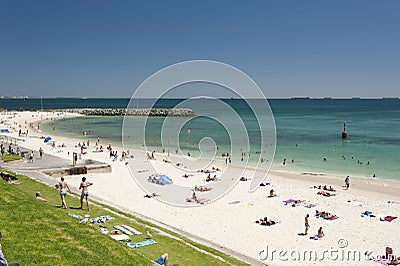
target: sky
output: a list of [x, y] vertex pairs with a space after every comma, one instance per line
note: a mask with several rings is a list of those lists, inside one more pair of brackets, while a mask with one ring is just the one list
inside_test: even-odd
[[[131, 1], [44, 1], [0, 0], [0, 96], [59, 97], [131, 97], [137, 87], [151, 75], [167, 66], [185, 61], [198, 59], [219, 61], [234, 66], [248, 75], [257, 83], [267, 98], [292, 97], [400, 97], [400, 1], [391, 0], [383, 1], [356, 0], [352, 1]], [[201, 90], [204, 95], [213, 94], [213, 88], [208, 89], [203, 86]]]

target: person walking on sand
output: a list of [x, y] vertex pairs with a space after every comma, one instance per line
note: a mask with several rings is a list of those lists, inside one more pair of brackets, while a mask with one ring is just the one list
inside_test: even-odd
[[40, 148], [39, 151], [40, 158], [42, 159], [44, 152], [42, 148]]
[[90, 186], [94, 184], [86, 181], [86, 177], [82, 177], [82, 183], [81, 181], [79, 189], [82, 189], [82, 193], [80, 199], [80, 204], [81, 202], [80, 209], [84, 208], [83, 207], [83, 201], [84, 197], [86, 199], [88, 211], [90, 211], [89, 202], [88, 196], [89, 198], [88, 186]]
[[350, 180], [348, 175], [345, 179], [345, 182], [346, 190], [348, 190], [350, 185]]
[[67, 183], [64, 179], [64, 177], [61, 177], [61, 181], [57, 184], [56, 188], [59, 188], [60, 190], [60, 195], [62, 202], [62, 207], [65, 209], [67, 209], [66, 200], [65, 202], [65, 197], [68, 191], [71, 193], [71, 191]]
[[308, 229], [310, 228], [308, 218], [309, 218], [309, 214], [307, 214], [305, 218], [305, 235], [309, 234], [308, 233]]
[[32, 150], [29, 156], [29, 160], [32, 164], [33, 163], [34, 153]]

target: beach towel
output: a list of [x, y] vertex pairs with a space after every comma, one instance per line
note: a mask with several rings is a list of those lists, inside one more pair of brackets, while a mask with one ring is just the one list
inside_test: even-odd
[[94, 218], [93, 217], [90, 221], [95, 224], [105, 223], [108, 220], [115, 220], [115, 218], [109, 215], [105, 216], [101, 216]]
[[299, 205], [304, 205], [304, 200], [299, 200], [290, 199], [283, 201], [284, 205], [291, 205], [292, 207], [301, 206]]
[[118, 230], [127, 235], [134, 235], [133, 233], [119, 225], [116, 225], [112, 227]]
[[68, 215], [74, 217], [75, 218], [82, 219], [82, 216], [81, 215], [77, 215], [73, 213], [69, 213]]
[[241, 202], [242, 201], [233, 201], [231, 202], [227, 203], [229, 204], [237, 204]]
[[86, 224], [88, 222], [88, 218], [85, 218], [83, 219], [77, 223], [81, 224]]
[[387, 266], [388, 264], [389, 266], [391, 261], [387, 259], [375, 259], [374, 262]]
[[326, 220], [335, 220], [339, 218], [338, 216], [334, 216], [328, 219]]
[[168, 185], [173, 184], [173, 182], [171, 178], [165, 175], [158, 176], [154, 175], [150, 175], [152, 176], [149, 176], [148, 181], [156, 184], [163, 185]]
[[115, 240], [120, 241], [128, 240], [129, 238], [129, 236], [127, 235], [111, 235], [109, 236]]
[[148, 240], [142, 241], [143, 242], [133, 243], [127, 243], [127, 246], [131, 248], [139, 248], [145, 246], [151, 245], [156, 243], [158, 243], [151, 239]]
[[127, 230], [135, 235], [138, 235], [143, 233], [138, 230], [134, 228], [127, 225], [121, 225], [121, 227]]
[[286, 204], [285, 205], [295, 202], [295, 200], [293, 199], [287, 199], [289, 200], [285, 200], [282, 202]]
[[345, 202], [347, 203], [347, 204], [355, 206], [362, 206], [363, 205], [362, 202], [358, 201], [353, 201], [349, 200]]
[[310, 202], [306, 202], [306, 204], [305, 202], [303, 206], [307, 208], [312, 208], [317, 206], [318, 204]]
[[369, 216], [373, 214], [373, 212], [369, 211], [365, 211], [361, 213], [362, 218], [364, 216]]
[[101, 229], [100, 227], [98, 231], [103, 234], [108, 234], [109, 232], [107, 228], [102, 227]]
[[397, 218], [398, 217], [391, 216], [387, 216], [383, 218], [385, 219], [383, 220], [390, 222]]

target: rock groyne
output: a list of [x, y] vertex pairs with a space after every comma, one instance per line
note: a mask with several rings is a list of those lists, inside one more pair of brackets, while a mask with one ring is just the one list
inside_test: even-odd
[[157, 116], [164, 117], [168, 116], [177, 117], [186, 117], [197, 116], [196, 112], [190, 109], [186, 108], [174, 108], [176, 109], [168, 108], [156, 108], [152, 109], [148, 108], [137, 109], [113, 108], [83, 108], [79, 109], [65, 109], [61, 111], [76, 113], [85, 115], [90, 116]]

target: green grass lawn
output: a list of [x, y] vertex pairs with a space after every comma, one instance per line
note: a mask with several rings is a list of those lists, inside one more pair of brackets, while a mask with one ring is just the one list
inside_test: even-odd
[[7, 152], [5, 152], [2, 157], [3, 162], [9, 162], [22, 159], [22, 157], [18, 155], [14, 155]]
[[[79, 219], [69, 216], [68, 212], [83, 215], [90, 213], [86, 210], [74, 209], [60, 209], [61, 203], [58, 191], [46, 185], [26, 177], [18, 175], [18, 180], [23, 183], [19, 185], [9, 185], [0, 179], [0, 230], [4, 236], [1, 242], [4, 253], [9, 262], [19, 262], [24, 265], [155, 265], [150, 261], [156, 259], [165, 252], [169, 253], [171, 266], [175, 264], [184, 265], [248, 265], [215, 250], [193, 242], [166, 230], [159, 231], [157, 227], [138, 219], [134, 219], [126, 214], [119, 216], [112, 212], [112, 208], [99, 204], [91, 205], [90, 217], [95, 217], [103, 215], [111, 215], [117, 219], [100, 224], [106, 227], [111, 231], [113, 225], [126, 224], [136, 228], [145, 234], [130, 237], [132, 243], [146, 240], [146, 231], [150, 232], [157, 244], [134, 249], [127, 247], [125, 242], [116, 241], [98, 231], [100, 225], [78, 225]], [[66, 199], [68, 207], [76, 207], [80, 205], [78, 197], [68, 195]], [[41, 191], [42, 197], [49, 199], [47, 203], [35, 199], [35, 191]], [[170, 238], [169, 234], [179, 237], [181, 240]], [[205, 253], [197, 250], [191, 246], [202, 249]], [[221, 260], [214, 256], [222, 258]]]

